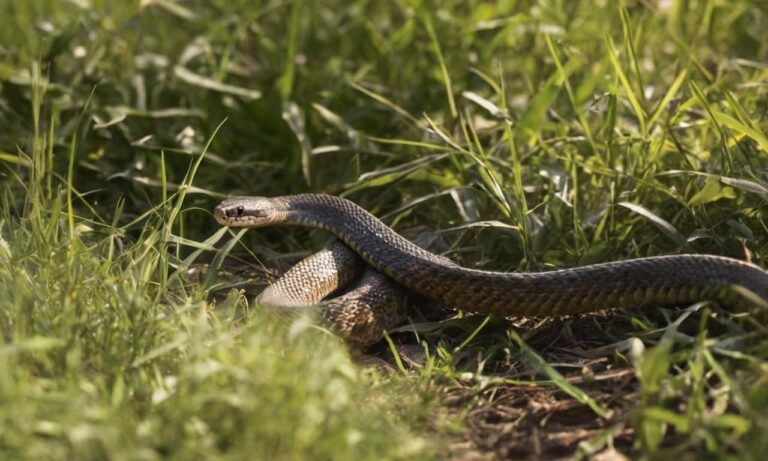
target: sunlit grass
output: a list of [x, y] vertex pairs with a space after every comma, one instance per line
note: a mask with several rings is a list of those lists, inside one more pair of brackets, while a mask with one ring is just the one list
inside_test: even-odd
[[[436, 445], [423, 435], [448, 426], [459, 429], [457, 448], [505, 453], [505, 446], [525, 446], [504, 436], [534, 437], [525, 424], [535, 407], [513, 424], [500, 396], [530, 388], [557, 389], [561, 397], [581, 402], [592, 420], [604, 421], [604, 431], [572, 442], [567, 452], [593, 453], [615, 445], [639, 455], [749, 456], [765, 448], [768, 360], [764, 312], [729, 312], [711, 304], [685, 310], [651, 310], [548, 324], [512, 324], [461, 315], [442, 322], [416, 311], [413, 321], [372, 351], [404, 376], [385, 378], [351, 363], [344, 346], [304, 321], [289, 327], [264, 315], [218, 277], [226, 255], [271, 267], [317, 247], [328, 237], [320, 232], [267, 229], [235, 235], [214, 225], [209, 209], [224, 195], [317, 191], [343, 195], [359, 203], [417, 243], [471, 267], [502, 270], [539, 270], [668, 253], [716, 253], [768, 265], [768, 150], [766, 93], [768, 42], [765, 10], [751, 1], [591, 2], [393, 2], [223, 1], [56, 1], [0, 2], [5, 21], [0, 31], [0, 294], [2, 430], [0, 449], [10, 457], [148, 458], [201, 456], [286, 458], [419, 457]], [[622, 414], [608, 397], [631, 395], [632, 409]], [[472, 415], [496, 408], [502, 410], [477, 425]], [[625, 383], [610, 377], [623, 369], [637, 377]], [[556, 417], [533, 421], [545, 435]], [[496, 438], [475, 436], [490, 426], [500, 428]], [[448, 408], [456, 420], [424, 414]], [[209, 263], [206, 275], [192, 276], [199, 263]]]
[[[248, 302], [235, 291], [214, 306], [208, 303], [205, 288], [180, 279], [162, 238], [164, 221], [152, 218], [136, 241], [122, 243], [116, 230], [78, 222], [70, 235], [61, 201], [37, 200], [37, 217], [15, 218], [8, 207], [0, 219], [0, 298], [3, 307], [0, 322], [4, 337], [0, 358], [4, 372], [0, 378], [0, 401], [2, 409], [0, 453], [4, 459], [139, 459], [207, 457], [276, 459], [327, 458], [339, 459], [423, 457], [430, 445], [410, 428], [413, 420], [402, 413], [405, 402], [373, 375], [365, 375], [352, 363], [343, 344], [327, 332], [315, 328], [310, 319], [299, 319], [289, 325], [259, 311], [248, 313], [248, 323], [241, 322]], [[6, 188], [5, 201], [29, 207], [31, 202], [13, 200]], [[418, 409], [424, 404], [416, 399], [407, 399]]]

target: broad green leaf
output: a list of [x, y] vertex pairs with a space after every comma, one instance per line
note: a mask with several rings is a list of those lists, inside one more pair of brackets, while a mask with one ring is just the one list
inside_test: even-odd
[[655, 393], [660, 391], [661, 383], [663, 379], [669, 376], [669, 369], [671, 362], [670, 352], [671, 346], [669, 341], [662, 341], [657, 347], [651, 348], [645, 350], [637, 367], [638, 376], [643, 387], [648, 392]]
[[731, 188], [726, 186], [723, 186], [718, 178], [714, 176], [707, 177], [707, 179], [703, 188], [692, 197], [688, 202], [689, 205], [694, 206], [706, 204], [723, 198], [732, 199], [736, 197], [735, 191]]
[[674, 426], [677, 431], [681, 433], [686, 433], [690, 431], [691, 427], [690, 420], [685, 415], [679, 414], [665, 408], [657, 407], [649, 407], [641, 410], [642, 416], [649, 419], [665, 423]]

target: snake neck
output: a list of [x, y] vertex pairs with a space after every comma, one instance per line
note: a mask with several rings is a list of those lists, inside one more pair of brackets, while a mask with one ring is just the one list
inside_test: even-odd
[[483, 271], [460, 267], [415, 245], [392, 230], [363, 208], [343, 198], [317, 194], [300, 194], [275, 198], [286, 210], [284, 224], [317, 227], [333, 233], [372, 266], [413, 291], [433, 299], [467, 310], [505, 315], [523, 315], [538, 316], [589, 311], [614, 307], [639, 307], [650, 304], [682, 304], [708, 299], [725, 299], [724, 292], [734, 285], [742, 286], [764, 300], [768, 300], [768, 273], [757, 266], [730, 258], [704, 255], [679, 255], [645, 258], [537, 273], [514, 273]]
[[454, 266], [450, 261], [425, 250], [399, 235], [366, 210], [350, 201], [339, 197], [321, 194], [298, 194], [278, 198], [288, 211], [285, 217], [285, 224], [320, 228], [333, 234], [362, 256], [367, 263], [384, 272], [386, 267], [394, 265], [399, 261], [412, 260], [424, 264], [433, 263], [448, 266]]

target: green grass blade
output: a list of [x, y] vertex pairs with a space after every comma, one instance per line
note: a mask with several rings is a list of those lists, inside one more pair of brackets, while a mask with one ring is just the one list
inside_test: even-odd
[[446, 65], [445, 60], [432, 20], [432, 11], [427, 10], [422, 11], [421, 18], [430, 39], [436, 59], [438, 60], [448, 102], [451, 116], [454, 118], [458, 117], [458, 112], [455, 100], [451, 78]]
[[683, 246], [686, 242], [685, 236], [681, 233], [668, 221], [662, 218], [641, 205], [625, 202], [620, 202], [618, 205], [628, 209], [644, 217], [650, 221], [660, 230], [675, 243], [680, 246]]
[[561, 390], [581, 403], [586, 404], [597, 416], [604, 417], [607, 415], [607, 411], [597, 402], [584, 392], [577, 387], [568, 382], [561, 374], [550, 365], [538, 354], [526, 344], [524, 340], [515, 331], [510, 331], [510, 338], [517, 344], [527, 361], [537, 370], [545, 374]]
[[632, 85], [623, 70], [619, 62], [615, 52], [615, 46], [611, 38], [606, 36], [605, 41], [609, 59], [614, 71], [618, 77], [637, 119], [640, 133], [644, 139], [647, 135], [647, 131], [646, 114], [634, 90]]
[[677, 94], [685, 81], [688, 75], [687, 69], [680, 72], [661, 100], [648, 121], [648, 126], [653, 127], [656, 123], [661, 115], [667, 110], [669, 104]]

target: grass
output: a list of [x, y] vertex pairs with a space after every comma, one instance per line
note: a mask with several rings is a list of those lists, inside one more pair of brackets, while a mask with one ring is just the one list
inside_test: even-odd
[[321, 2], [34, 0], [0, 2], [5, 24], [0, 30], [0, 239], [0, 362], [0, 452], [4, 459], [59, 458], [371, 458], [579, 456], [617, 452], [639, 458], [756, 458], [766, 449], [768, 357], [764, 311], [730, 312], [714, 304], [616, 312], [547, 321], [488, 319], [463, 313], [415, 310], [411, 321], [361, 358], [307, 319], [285, 322], [258, 310], [240, 288], [254, 289], [231, 272], [243, 265], [272, 273], [327, 241], [325, 233], [302, 230], [267, 229], [235, 235], [216, 226], [209, 211], [223, 195], [326, 192], [351, 198], [424, 247], [471, 267], [501, 270], [540, 270], [651, 255], [690, 252], [729, 255], [768, 267], [768, 65], [768, 13], [758, 1], [591, 2], [575, 1]]

